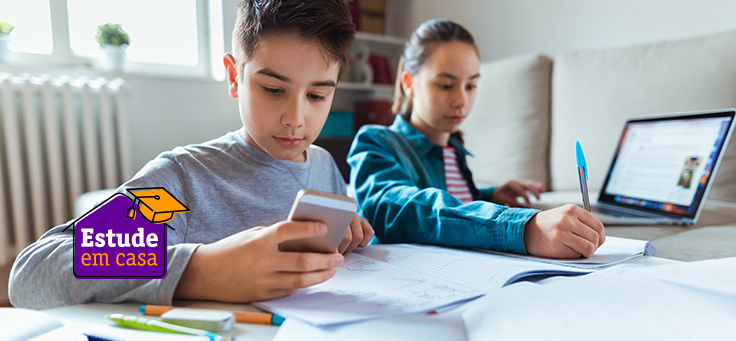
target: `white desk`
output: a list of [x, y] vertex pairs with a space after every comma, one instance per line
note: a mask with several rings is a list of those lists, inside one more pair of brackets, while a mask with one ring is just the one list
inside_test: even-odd
[[[142, 303], [129, 302], [116, 304], [92, 303], [44, 310], [42, 311], [53, 316], [64, 324], [79, 323], [98, 323], [112, 326], [115, 323], [105, 319], [105, 315], [113, 313], [122, 313], [137, 316], [143, 316], [138, 310]], [[236, 336], [240, 340], [272, 340], [278, 330], [277, 326], [257, 324], [236, 323], [230, 331], [217, 334], [224, 336]], [[206, 301], [175, 301], [175, 306], [209, 309], [216, 309], [230, 311], [263, 312], [249, 304], [230, 304]], [[159, 317], [149, 316], [144, 317], [159, 320]]]
[[[114, 324], [105, 318], [105, 314], [116, 313], [122, 313], [131, 315], [140, 316], [139, 308], [142, 303], [134, 303], [111, 304], [95, 303], [44, 310], [44, 312], [50, 314], [65, 324], [84, 322], [89, 323], [97, 323], [109, 325]], [[272, 340], [277, 332], [279, 327], [274, 326], [254, 324], [237, 323], [229, 332], [218, 333], [224, 336], [235, 336], [242, 340]], [[184, 307], [227, 310], [232, 311], [261, 312], [250, 304], [232, 304], [204, 301], [176, 301], [174, 305]], [[639, 257], [623, 264], [635, 264], [639, 263], [656, 264], [670, 264], [677, 261], [654, 257]], [[156, 317], [148, 316], [148, 318], [159, 319]]]

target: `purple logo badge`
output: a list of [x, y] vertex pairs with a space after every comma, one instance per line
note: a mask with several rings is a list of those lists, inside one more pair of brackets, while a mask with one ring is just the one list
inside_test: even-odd
[[[118, 192], [71, 224], [74, 228], [73, 243], [74, 275], [78, 278], [162, 278], [166, 277], [167, 253], [167, 228], [172, 228], [164, 223], [172, 220], [175, 213], [187, 212], [189, 210], [163, 188], [150, 188], [128, 189], [137, 199], [133, 200]], [[135, 204], [140, 201], [140, 206]]]

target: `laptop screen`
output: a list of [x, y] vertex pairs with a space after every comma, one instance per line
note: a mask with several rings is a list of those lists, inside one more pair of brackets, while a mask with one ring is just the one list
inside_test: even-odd
[[734, 118], [734, 111], [629, 120], [626, 124], [598, 201], [620, 206], [631, 207], [675, 217], [694, 218], [712, 180], [719, 158], [725, 147]]

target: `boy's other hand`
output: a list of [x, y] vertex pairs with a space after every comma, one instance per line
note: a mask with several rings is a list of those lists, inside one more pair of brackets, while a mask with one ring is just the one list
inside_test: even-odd
[[338, 252], [342, 254], [352, 252], [357, 246], [365, 247], [374, 236], [374, 231], [366, 219], [355, 214], [348, 229], [345, 234], [338, 248]]
[[541, 212], [533, 216], [526, 224], [523, 237], [527, 252], [532, 255], [551, 258], [571, 258], [590, 257], [605, 240], [605, 234], [604, 225], [591, 213], [575, 205], [569, 204], [557, 208]]
[[228, 302], [248, 302], [266, 300], [290, 295], [300, 288], [308, 287], [325, 281], [335, 275], [336, 268], [344, 263], [344, 257], [338, 253], [323, 254], [319, 253], [283, 252], [278, 250], [278, 245], [284, 241], [325, 235], [328, 229], [323, 223], [286, 221], [266, 227], [257, 227], [233, 235], [213, 243], [200, 246], [193, 254], [179, 282], [175, 292], [175, 299], [204, 299]]
[[495, 188], [491, 195], [492, 202], [503, 205], [514, 207], [521, 206], [516, 198], [523, 197], [528, 205], [530, 204], [529, 195], [528, 193], [532, 193], [539, 201], [540, 197], [540, 194], [546, 191], [545, 185], [543, 183], [531, 180], [511, 180], [503, 185]]

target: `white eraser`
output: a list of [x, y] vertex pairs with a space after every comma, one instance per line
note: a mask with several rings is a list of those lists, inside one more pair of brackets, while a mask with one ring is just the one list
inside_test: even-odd
[[182, 309], [172, 309], [161, 315], [161, 321], [178, 325], [215, 332], [227, 331], [234, 325], [235, 317], [232, 312], [212, 310]]

